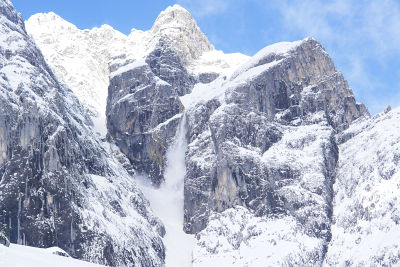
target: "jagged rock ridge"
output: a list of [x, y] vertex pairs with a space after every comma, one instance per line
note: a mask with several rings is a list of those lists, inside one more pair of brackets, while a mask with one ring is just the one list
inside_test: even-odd
[[111, 59], [124, 54], [139, 59], [144, 57], [166, 40], [174, 47], [180, 58], [185, 64], [192, 60], [197, 59], [203, 52], [213, 50], [213, 48], [188, 12], [179, 6], [175, 5], [161, 13], [151, 29], [145, 32], [133, 29], [131, 34], [127, 36], [107, 25], [103, 25], [99, 28], [94, 28], [90, 30], [81, 30], [52, 12], [46, 14], [40, 13], [32, 16], [26, 22], [27, 31], [32, 37], [44, 53], [46, 60], [51, 66], [58, 78], [70, 87], [88, 111], [95, 123], [95, 130], [104, 136], [107, 132], [105, 120], [109, 80], [109, 69], [108, 64]]
[[[149, 174], [154, 184], [158, 185], [162, 182], [165, 165], [165, 153], [174, 136], [183, 108], [179, 97], [191, 92], [194, 85], [202, 81], [206, 83], [218, 77], [220, 73], [201, 73], [188, 70], [188, 66], [198, 59], [202, 53], [210, 52], [213, 48], [198, 27], [189, 13], [177, 5], [168, 8], [160, 14], [150, 31], [154, 36], [150, 43], [156, 43], [145, 57], [138, 59], [123, 55], [114, 59], [110, 62], [110, 78], [109, 95], [107, 105], [107, 126], [109, 135], [127, 156], [138, 171]], [[226, 64], [226, 68], [230, 68], [230, 64]], [[234, 66], [236, 62], [229, 62]]]

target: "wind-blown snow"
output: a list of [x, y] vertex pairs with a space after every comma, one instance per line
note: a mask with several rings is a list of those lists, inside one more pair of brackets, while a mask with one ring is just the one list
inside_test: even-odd
[[222, 77], [220, 77], [208, 84], [199, 83], [195, 85], [191, 93], [180, 97], [181, 102], [185, 107], [187, 109], [201, 102], [206, 102], [212, 99], [217, 98], [223, 101], [225, 92], [227, 88], [227, 81]]
[[127, 36], [107, 25], [89, 30], [81, 30], [72, 24], [66, 21], [53, 12], [45, 14], [41, 13], [32, 16], [25, 22], [27, 31], [35, 41], [40, 48], [44, 55], [46, 60], [52, 68], [59, 79], [68, 85], [89, 112], [94, 122], [95, 130], [103, 136], [107, 133], [105, 115], [109, 81], [109, 72], [108, 63], [111, 58], [125, 54], [133, 54], [140, 58], [143, 54], [145, 50], [144, 45], [145, 41], [141, 40], [147, 36], [134, 33], [134, 36]]
[[58, 248], [54, 248], [44, 249], [25, 246], [15, 244], [11, 244], [10, 247], [7, 247], [0, 245], [0, 266], [9, 267], [55, 267], [53, 266], [62, 267], [72, 267], [70, 266], [79, 267], [99, 267], [104, 265], [95, 264], [75, 259], [54, 254], [55, 251], [62, 251]]
[[173, 143], [167, 152], [167, 163], [164, 176], [165, 181], [161, 185], [159, 189], [156, 189], [149, 184], [147, 178], [139, 178], [139, 185], [147, 198], [149, 199], [153, 211], [157, 214], [164, 224], [166, 232], [166, 234], [163, 240], [166, 248], [166, 267], [173, 267], [178, 266], [183, 267], [192, 266], [192, 251], [195, 241], [194, 236], [186, 234], [183, 230], [184, 202], [184, 179], [186, 172], [185, 159], [185, 155], [187, 147], [186, 134], [186, 116], [183, 114]]

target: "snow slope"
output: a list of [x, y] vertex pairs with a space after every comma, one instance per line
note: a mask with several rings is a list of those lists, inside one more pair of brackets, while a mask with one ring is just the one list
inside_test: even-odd
[[200, 232], [197, 236], [197, 245], [194, 250], [193, 255], [194, 258], [193, 267], [241, 267], [245, 266], [249, 267], [268, 266], [304, 266], [308, 264], [313, 265], [313, 258], [319, 249], [324, 243], [317, 238], [312, 237], [303, 231], [294, 218], [287, 216], [283, 216], [276, 218], [257, 217], [245, 208], [239, 206], [237, 207], [228, 209], [221, 213], [214, 213], [211, 217], [207, 228]]
[[332, 240], [329, 246], [326, 262], [326, 266], [367, 266], [400, 266], [400, 200], [399, 196], [400, 188], [400, 107], [389, 112], [379, 114], [370, 119], [366, 118], [358, 120], [347, 130], [341, 136], [345, 142], [340, 145], [340, 155], [336, 180], [334, 187], [335, 193], [332, 232]]
[[44, 249], [25, 246], [15, 244], [11, 244], [10, 247], [0, 246], [0, 266], [9, 267], [55, 267], [53, 266], [62, 267], [68, 267], [72, 266], [77, 267], [99, 267], [104, 265], [100, 265], [74, 259], [70, 257], [67, 257], [54, 254], [55, 251], [63, 251], [58, 248], [54, 248]]

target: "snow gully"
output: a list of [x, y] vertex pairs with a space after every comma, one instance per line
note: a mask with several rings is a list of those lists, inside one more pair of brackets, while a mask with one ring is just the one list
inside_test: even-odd
[[166, 155], [166, 166], [164, 174], [164, 181], [158, 190], [150, 185], [148, 181], [144, 178], [139, 181], [139, 185], [146, 196], [149, 200], [152, 208], [165, 225], [166, 233], [163, 240], [166, 250], [166, 267], [181, 266], [183, 267], [192, 266], [192, 251], [194, 246], [195, 240], [193, 235], [186, 234], [183, 230], [184, 206], [184, 179], [186, 174], [185, 155], [187, 148], [187, 139], [186, 141], [187, 126], [186, 115], [183, 113], [176, 131], [174, 141], [170, 146]]

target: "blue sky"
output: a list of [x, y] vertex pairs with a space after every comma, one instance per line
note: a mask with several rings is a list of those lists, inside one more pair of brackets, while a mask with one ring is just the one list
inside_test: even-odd
[[265, 46], [280, 41], [292, 41], [312, 36], [321, 42], [333, 59], [338, 69], [343, 72], [358, 101], [366, 104], [372, 114], [382, 111], [387, 105], [398, 106], [400, 101], [400, 0], [302, 0], [297, 1], [285, 0], [169, 0], [146, 1], [126, 0], [71, 0], [67, 1], [41, 0], [11, 0], [16, 8], [26, 19], [35, 13], [53, 11], [80, 28], [90, 28], [104, 24], [108, 24], [126, 34], [133, 28], [145, 30], [151, 27], [158, 14], [168, 6], [178, 3], [190, 11], [198, 23], [200, 27], [217, 49], [227, 52], [240, 52], [251, 56]]

